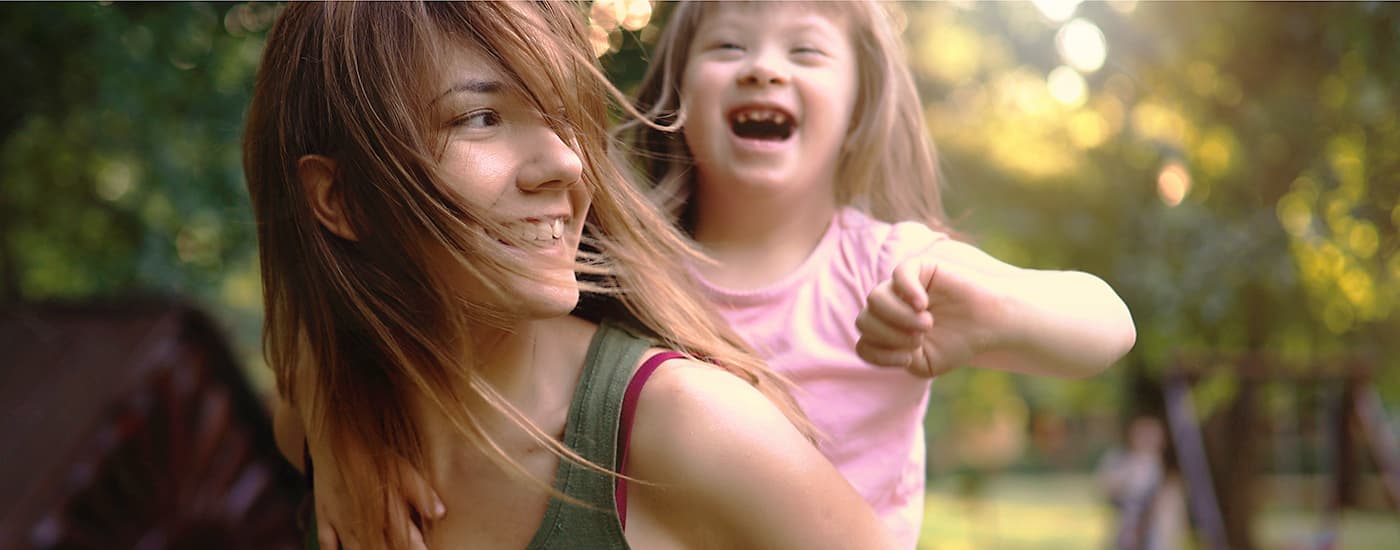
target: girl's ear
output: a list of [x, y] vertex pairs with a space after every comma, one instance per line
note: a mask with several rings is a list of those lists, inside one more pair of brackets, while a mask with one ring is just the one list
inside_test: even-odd
[[298, 159], [298, 175], [307, 199], [317, 220], [328, 230], [341, 238], [353, 241], [359, 240], [352, 229], [345, 211], [341, 190], [338, 186], [338, 181], [335, 161], [322, 155], [304, 155]]

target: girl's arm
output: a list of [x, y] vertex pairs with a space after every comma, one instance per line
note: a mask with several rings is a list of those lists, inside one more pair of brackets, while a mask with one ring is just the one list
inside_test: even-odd
[[634, 548], [661, 546], [666, 539], [687, 541], [701, 547], [785, 549], [877, 549], [893, 547], [893, 541], [870, 507], [837, 471], [767, 398], [741, 379], [703, 363], [678, 360], [667, 362], [646, 385], [639, 399], [627, 474], [642, 481], [628, 484], [627, 536]]
[[918, 374], [933, 375], [969, 363], [982, 367], [1039, 375], [1079, 377], [1098, 373], [1126, 354], [1136, 340], [1135, 327], [1126, 305], [1104, 281], [1085, 272], [1024, 269], [1007, 264], [966, 243], [949, 240], [934, 245], [927, 253], [898, 265], [890, 279], [874, 289], [857, 323], [862, 335], [856, 351], [866, 360], [879, 365], [905, 367]]

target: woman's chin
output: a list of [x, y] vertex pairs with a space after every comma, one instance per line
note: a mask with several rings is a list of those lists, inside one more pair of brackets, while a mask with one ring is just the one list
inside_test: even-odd
[[556, 284], [544, 283], [534, 283], [514, 294], [514, 303], [506, 304], [506, 311], [515, 311], [529, 319], [547, 319], [567, 315], [577, 306], [580, 294], [577, 282], [571, 278], [567, 281], [560, 281]]

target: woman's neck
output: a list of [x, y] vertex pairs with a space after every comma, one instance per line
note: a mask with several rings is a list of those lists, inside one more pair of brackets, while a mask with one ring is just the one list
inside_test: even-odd
[[[577, 383], [590, 335], [580, 331], [588, 323], [565, 315], [559, 318], [521, 322], [506, 328], [478, 328], [470, 333], [468, 349], [463, 351], [461, 368], [473, 370], [487, 386], [533, 423], [551, 433], [562, 426]], [[460, 406], [480, 422], [483, 429], [497, 435], [508, 433], [523, 434], [512, 420], [490, 404], [462, 378], [454, 381], [454, 394], [465, 402], [443, 404], [449, 407]], [[426, 440], [460, 441], [460, 433], [446, 413], [420, 394], [416, 409]]]
[[538, 321], [524, 321], [505, 328], [474, 327], [464, 340], [470, 343], [461, 354], [463, 360], [494, 389], [512, 402], [529, 399], [538, 392], [538, 385], [541, 381], [538, 351]]
[[[523, 547], [538, 528], [550, 497], [545, 488], [558, 468], [559, 457], [516, 419], [493, 408], [470, 391], [458, 391], [465, 403], [444, 403], [445, 407], [465, 407], [451, 413], [420, 400], [418, 422], [424, 453], [421, 473], [435, 488], [450, 512], [427, 533], [429, 547]], [[568, 316], [513, 325], [509, 331], [472, 331], [475, 352], [463, 358], [463, 368], [471, 368], [545, 438], [562, 439], [570, 406], [596, 325]], [[464, 411], [490, 442], [470, 445], [468, 436], [452, 419], [461, 419]], [[478, 505], [488, 500], [492, 505], [481, 510]]]
[[837, 210], [833, 194], [828, 190], [803, 193], [793, 196], [737, 196], [718, 193], [697, 192], [694, 202], [695, 215], [694, 238], [716, 263], [698, 266], [700, 273], [710, 282], [722, 287], [738, 290], [756, 289], [778, 281], [802, 265], [822, 239]]

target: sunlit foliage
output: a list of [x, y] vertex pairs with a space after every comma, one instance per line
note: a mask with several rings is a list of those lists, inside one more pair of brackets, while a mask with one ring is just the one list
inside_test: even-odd
[[1040, 2], [910, 5], [910, 56], [921, 80], [931, 126], [941, 149], [954, 209], [995, 254], [1041, 267], [1086, 269], [1104, 276], [1130, 303], [1141, 335], [1133, 357], [1158, 370], [1179, 354], [1257, 350], [1305, 362], [1346, 352], [1370, 355], [1382, 369], [1396, 367], [1400, 312], [1400, 206], [1400, 112], [1392, 96], [1400, 87], [1400, 14], [1393, 4], [1104, 3]]
[[[1083, 269], [1104, 277], [1126, 298], [1136, 317], [1140, 342], [1128, 361], [1158, 370], [1182, 352], [1264, 350], [1303, 362], [1342, 353], [1368, 354], [1378, 362], [1383, 397], [1400, 400], [1400, 252], [1400, 54], [1400, 4], [1369, 2], [1285, 4], [1044, 0], [1030, 3], [972, 2], [913, 3], [896, 7], [946, 177], [946, 194], [957, 224], [998, 257], [1027, 266]], [[214, 308], [234, 330], [249, 362], [256, 362], [259, 296], [252, 223], [238, 159], [242, 120], [264, 32], [278, 11], [274, 4], [78, 4], [7, 5], [0, 21], [0, 54], [10, 81], [0, 112], [0, 298], [10, 300], [84, 299], [140, 292], [180, 293]], [[1007, 419], [974, 415], [980, 406], [1070, 413], [1104, 408], [1122, 392], [1115, 374], [1084, 382], [1015, 381], [997, 373], [965, 370], [936, 381], [933, 423], [998, 425]], [[670, 5], [632, 0], [601, 0], [586, 7], [596, 37], [595, 52], [624, 91], [638, 82]], [[1228, 375], [1200, 395], [1228, 400]]]

